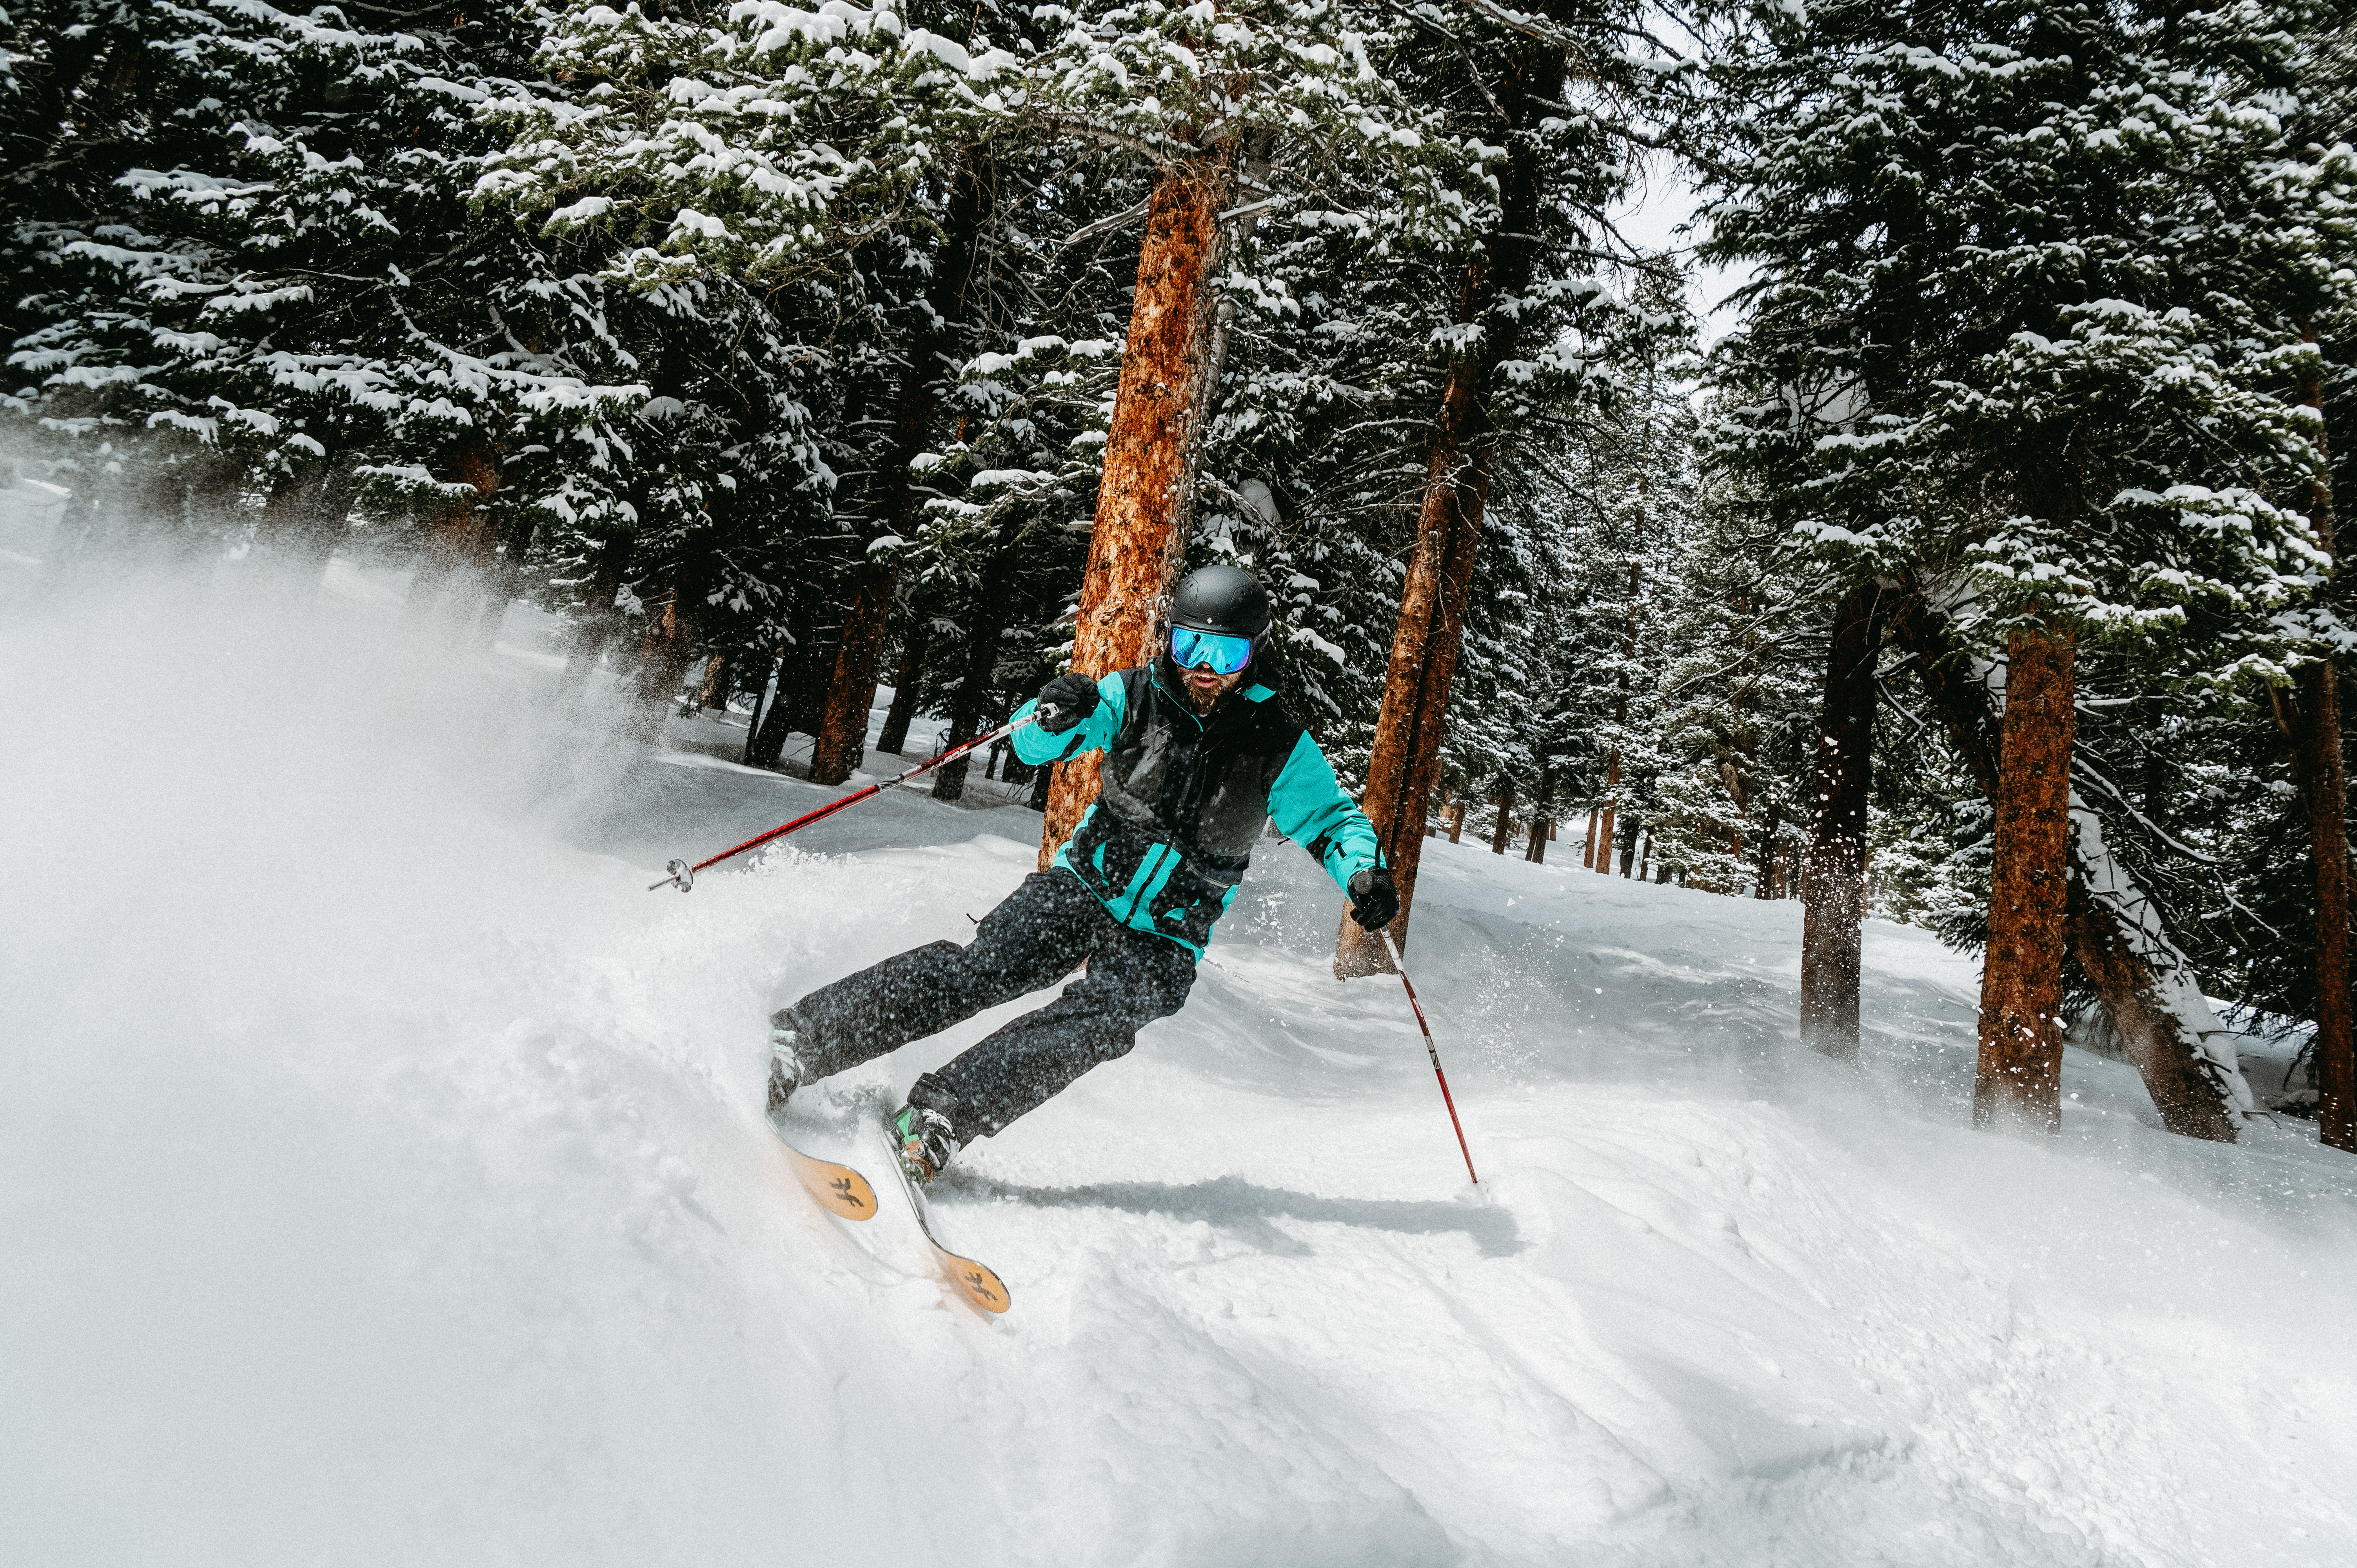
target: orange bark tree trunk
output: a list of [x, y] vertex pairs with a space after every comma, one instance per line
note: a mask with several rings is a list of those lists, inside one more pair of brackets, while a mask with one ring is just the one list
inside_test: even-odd
[[[2234, 1143], [2239, 1121], [2236, 1095], [2211, 1063], [2197, 1017], [2190, 1017], [2200, 990], [2179, 965], [2172, 965], [2158, 912], [2144, 890], [2126, 886], [2115, 860], [2108, 865], [2102, 895], [2090, 886], [2081, 845], [2073, 845], [2065, 932], [2070, 951], [2144, 1081], [2167, 1130], [2181, 1135]], [[1968, 667], [1919, 594], [1902, 591], [1888, 607], [1890, 630], [1910, 652], [1932, 708], [1983, 794], [1993, 801], [1998, 794], [1998, 726], [1986, 687]]]
[[447, 482], [468, 486], [473, 493], [449, 503], [427, 529], [404, 607], [412, 612], [433, 610], [464, 575], [488, 574], [496, 560], [498, 539], [495, 524], [487, 505], [500, 481], [497, 454], [489, 440], [478, 431], [470, 431], [453, 445], [443, 465]]
[[[1075, 628], [1071, 670], [1091, 678], [1136, 665], [1147, 657], [1153, 623], [1184, 546], [1179, 520], [1191, 513], [1192, 444], [1202, 424], [1197, 407], [1213, 392], [1203, 372], [1209, 361], [1221, 234], [1217, 220], [1235, 188], [1230, 156], [1222, 149], [1174, 165], [1162, 173], [1152, 195], [1140, 256], [1132, 315], [1104, 454], [1104, 463]], [[1039, 864], [1044, 870], [1098, 791], [1098, 757], [1093, 753], [1056, 767], [1043, 822]]]
[[[1426, 819], [1441, 768], [1440, 748], [1491, 474], [1495, 433], [1485, 401], [1495, 366], [1516, 353], [1522, 328], [1517, 305], [1534, 273], [1536, 217], [1543, 192], [1544, 157], [1515, 135], [1501, 177], [1499, 223], [1467, 266], [1455, 320], [1483, 328], [1475, 348], [1455, 358], [1444, 388], [1412, 555], [1405, 579], [1362, 802], [1399, 888], [1400, 908], [1389, 930], [1403, 950], [1407, 942]], [[1510, 133], [1524, 128], [1559, 91], [1566, 63], [1562, 50], [1532, 45], [1512, 51], [1497, 90]], [[1340, 923], [1334, 972], [1343, 977], [1384, 972], [1391, 967], [1379, 939], [1345, 916]]]
[[1867, 807], [1871, 776], [1870, 751], [1876, 703], [1877, 585], [1869, 580], [1853, 587], [1835, 604], [1813, 777], [1811, 840], [1801, 875], [1804, 910], [1800, 988], [1800, 1028], [1803, 1044], [1823, 1054], [1847, 1061], [1857, 1057]]
[[[2287, 706], [2297, 776], [2310, 824], [2317, 902], [2316, 950], [2317, 1017], [2313, 1046], [2319, 1078], [2319, 1138], [2329, 1146], [2357, 1154], [2357, 1043], [2353, 1043], [2350, 983], [2350, 872], [2346, 822], [2347, 795], [2335, 660], [2326, 656], [2301, 666], [2297, 674], [2296, 699]], [[2327, 553], [2335, 553], [2335, 528], [2329, 478], [2311, 484], [2311, 521]], [[2310, 373], [2302, 388], [2303, 401], [2322, 417], [2320, 378]], [[2327, 456], [2321, 429], [2317, 436], [2319, 456]], [[2311, 324], [2306, 335], [2312, 345], [2316, 336]]]
[[1985, 958], [1974, 1110], [1975, 1123], [2053, 1132], [2060, 1128], [2061, 1004], [2071, 844], [2070, 768], [2074, 736], [2075, 642], [2072, 633], [2016, 629], [2009, 641], [1995, 811], [1994, 852], [1988, 941]]
[[[992, 164], [985, 151], [971, 149], [959, 167], [944, 219], [942, 242], [920, 323], [911, 337], [891, 440], [878, 469], [866, 544], [909, 537], [917, 524], [918, 499], [910, 465], [928, 445], [948, 355], [955, 349], [984, 232]], [[898, 552], [866, 557], [856, 566], [814, 740], [810, 776], [818, 784], [840, 784], [860, 764], [898, 575]]]
[[716, 653], [708, 659], [704, 679], [697, 696], [698, 709], [725, 709], [729, 696], [733, 694], [735, 670], [737, 661], [733, 650]]
[[649, 746], [658, 743], [672, 703], [677, 697], [698, 641], [700, 597], [690, 588], [684, 573], [670, 599], [659, 606], [651, 605], [641, 638], [636, 682], [637, 704], [630, 723], [630, 733]]

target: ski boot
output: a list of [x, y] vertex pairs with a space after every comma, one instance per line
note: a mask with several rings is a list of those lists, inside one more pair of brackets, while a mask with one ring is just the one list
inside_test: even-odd
[[802, 1041], [790, 1009], [772, 1015], [772, 1029], [770, 1038], [770, 1065], [768, 1087], [768, 1112], [773, 1119], [782, 1112], [792, 1094], [809, 1074], [800, 1049]]
[[960, 1148], [950, 1116], [932, 1107], [909, 1103], [888, 1118], [888, 1130], [899, 1144], [901, 1167], [912, 1182], [924, 1186], [937, 1176]]

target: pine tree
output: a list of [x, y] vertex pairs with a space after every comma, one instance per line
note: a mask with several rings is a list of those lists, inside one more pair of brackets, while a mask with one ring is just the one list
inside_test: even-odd
[[[2255, 295], [2252, 256], [2278, 251], [2281, 225], [2206, 222], [2215, 190], [2262, 188], [2279, 139], [2259, 99], [2186, 61], [2273, 47], [2252, 12], [2195, 21], [2081, 9], [1983, 12], [1962, 35], [1949, 14], [1857, 11], [1764, 21], [1793, 98], [1753, 127], [1753, 160], [1735, 171], [1741, 198], [1718, 214], [1723, 242], [1773, 259], [1776, 295], [1755, 330], [1763, 366], [1795, 339], [1811, 351], [1785, 358], [1783, 435], [1771, 404], [1755, 421], [1764, 445], [1783, 441], [1788, 484], [1820, 499], [1795, 525], [1876, 575], [1943, 573], [1958, 625], [1986, 660], [2008, 651], [2056, 678], [2044, 702], [2008, 704], [1998, 780], [1997, 876], [1981, 1103], [1985, 1116], [2051, 1124], [2070, 808], [2071, 651], [2083, 637], [2141, 650], [2153, 679], [2213, 683], [2279, 671], [2285, 645], [2273, 614], [2303, 596], [2319, 556], [2305, 521], [2266, 499], [2309, 451], [2275, 391], [2289, 325]], [[1905, 379], [1870, 373], [1877, 360], [1903, 366]]]
[[[1467, 618], [1485, 507], [1496, 472], [1501, 435], [1552, 396], [1577, 403], [1609, 396], [1611, 379], [1596, 377], [1596, 346], [1626, 336], [1639, 359], [1651, 319], [1630, 310], [1598, 274], [1609, 252], [1600, 217], [1624, 186], [1630, 103], [1650, 105], [1663, 77], [1626, 45], [1647, 40], [1641, 16], [1618, 7], [1557, 5], [1506, 23], [1469, 22], [1454, 31], [1479, 49], [1457, 59], [1498, 61], [1494, 83], [1480, 67], [1426, 61], [1423, 89], [1477, 139], [1500, 145], [1494, 196], [1447, 285], [1453, 318], [1429, 339], [1445, 352], [1446, 372], [1433, 403], [1414, 537], [1388, 660], [1382, 713], [1370, 751], [1364, 804], [1400, 883], [1402, 903], [1392, 937], [1405, 941], [1427, 815], [1440, 777], [1443, 738]], [[1372, 973], [1387, 964], [1377, 938], [1345, 919], [1338, 934], [1337, 973]], [[1577, 54], [1586, 73], [1604, 70], [1572, 97], [1570, 62]]]
[[[517, 560], [545, 501], [614, 461], [616, 423], [646, 397], [604, 322], [602, 297], [562, 250], [532, 246], [504, 224], [469, 217], [465, 199], [491, 141], [474, 107], [530, 63], [536, 31], [531, 13], [412, 16], [371, 33], [328, 13], [139, 7], [108, 11], [47, 55], [40, 101], [81, 112], [14, 126], [27, 189], [6, 259], [16, 274], [12, 406], [38, 416], [56, 463], [77, 476], [85, 526], [140, 529], [159, 513], [192, 516], [218, 541], [260, 536], [316, 555], [333, 546], [354, 502], [426, 521], [431, 562]], [[63, 5], [34, 16], [36, 31], [67, 21]]]

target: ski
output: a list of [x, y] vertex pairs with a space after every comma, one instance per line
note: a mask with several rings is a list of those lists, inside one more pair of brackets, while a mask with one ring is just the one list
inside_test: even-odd
[[921, 1232], [931, 1250], [943, 1280], [976, 1308], [993, 1315], [1004, 1314], [1011, 1305], [1010, 1295], [1001, 1278], [986, 1265], [948, 1250], [935, 1235], [925, 1199], [901, 1165], [899, 1142], [887, 1121], [877, 1123], [884, 1143], [888, 1162], [910, 1206]]
[[813, 1156], [797, 1148], [779, 1131], [777, 1134], [801, 1186], [818, 1204], [841, 1219], [862, 1222], [874, 1217], [877, 1204], [870, 1183], [858, 1172], [847, 1165]]

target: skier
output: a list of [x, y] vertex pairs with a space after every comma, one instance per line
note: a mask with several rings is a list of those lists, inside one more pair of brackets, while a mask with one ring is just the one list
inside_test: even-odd
[[1086, 972], [1047, 1005], [1015, 1020], [913, 1085], [891, 1123], [911, 1178], [930, 1182], [963, 1144], [997, 1133], [1099, 1064], [1128, 1053], [1142, 1025], [1179, 1009], [1213, 924], [1232, 899], [1265, 818], [1317, 857], [1351, 898], [1352, 918], [1369, 930], [1386, 925], [1398, 911], [1398, 895], [1367, 818], [1340, 789], [1327, 757], [1260, 677], [1271, 618], [1265, 591], [1247, 572], [1218, 564], [1190, 574], [1173, 596], [1168, 640], [1149, 664], [1091, 680], [1059, 674], [1017, 715], [1044, 708], [1049, 716], [1014, 734], [1015, 753], [1030, 765], [1103, 752], [1102, 791], [1046, 872], [1033, 874], [984, 919], [970, 944], [931, 942], [829, 984], [773, 1015], [769, 1106], [774, 1115], [801, 1084], [840, 1072], [1060, 979], [1086, 960]]

